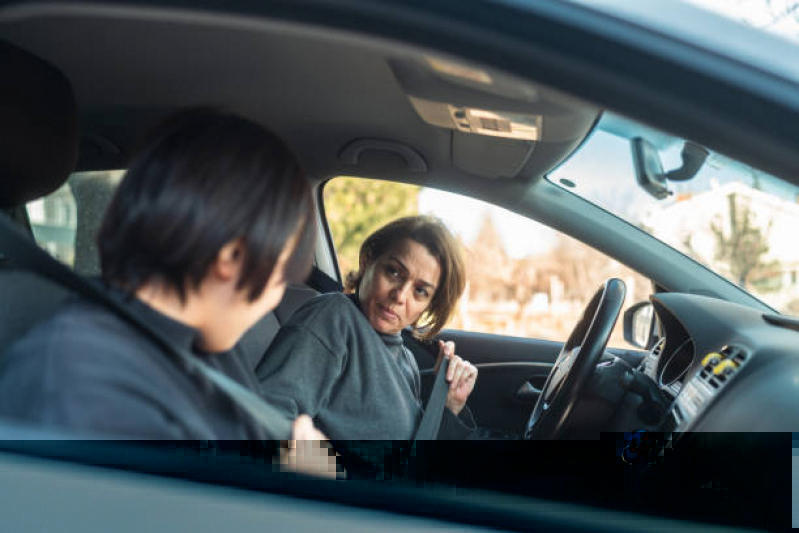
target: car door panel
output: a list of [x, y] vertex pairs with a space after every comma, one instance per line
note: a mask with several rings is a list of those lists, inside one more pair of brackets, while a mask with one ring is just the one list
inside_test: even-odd
[[[520, 436], [562, 346], [560, 342], [453, 330], [445, 330], [436, 338], [455, 342], [457, 354], [478, 367], [478, 378], [468, 404], [478, 424], [484, 432], [484, 436]], [[427, 394], [432, 384], [434, 375], [432, 371], [433, 359], [431, 353], [417, 354], [417, 361], [422, 369], [423, 394]], [[642, 359], [645, 352], [614, 348], [609, 348], [606, 357], [620, 357], [635, 367]]]
[[553, 364], [559, 353], [563, 343], [553, 341], [480, 333], [446, 329], [436, 337], [446, 341], [453, 341], [456, 346], [456, 353], [473, 364], [478, 365], [486, 363], [507, 363], [511, 362], [542, 363]]
[[[470, 408], [478, 424], [487, 436], [520, 436], [561, 347], [558, 342], [453, 330], [445, 330], [436, 338], [456, 342], [456, 353], [478, 367], [478, 380], [468, 402]], [[425, 353], [417, 355], [417, 361], [422, 371], [423, 396], [426, 395], [432, 385], [434, 375], [432, 371], [433, 356]]]

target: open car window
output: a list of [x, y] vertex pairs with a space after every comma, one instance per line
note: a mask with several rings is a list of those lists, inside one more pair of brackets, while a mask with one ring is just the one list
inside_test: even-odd
[[[646, 278], [610, 257], [564, 234], [530, 219], [482, 201], [437, 189], [379, 180], [345, 177], [337, 177], [326, 184], [323, 195], [326, 215], [333, 240], [342, 277], [357, 269], [359, 247], [368, 235], [383, 225], [399, 217], [418, 214], [432, 215], [442, 220], [461, 242], [466, 264], [467, 282], [465, 291], [454, 316], [446, 327], [467, 331], [560, 341], [567, 338], [576, 320], [597, 288], [609, 277], [621, 278], [627, 286], [626, 308], [644, 299], [651, 291], [651, 284]], [[620, 320], [614, 329], [609, 346], [627, 347]]]
[[28, 203], [26, 208], [36, 242], [54, 257], [81, 274], [92, 276], [100, 274], [99, 258], [96, 241], [96, 237], [106, 209], [116, 188], [124, 173], [123, 169], [107, 171], [74, 172], [64, 185], [49, 195]]

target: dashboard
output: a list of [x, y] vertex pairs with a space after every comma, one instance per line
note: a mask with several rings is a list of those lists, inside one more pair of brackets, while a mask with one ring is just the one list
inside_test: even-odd
[[660, 325], [660, 337], [641, 364], [641, 369], [671, 401], [669, 417], [674, 431], [799, 431], [799, 320], [758, 310], [710, 297], [691, 294], [659, 293], [650, 297]]

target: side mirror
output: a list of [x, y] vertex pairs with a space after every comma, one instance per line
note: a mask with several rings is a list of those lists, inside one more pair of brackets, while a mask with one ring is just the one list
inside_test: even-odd
[[624, 314], [624, 337], [627, 342], [642, 349], [647, 349], [650, 341], [653, 329], [653, 307], [651, 303], [647, 302], [639, 302], [628, 309]]

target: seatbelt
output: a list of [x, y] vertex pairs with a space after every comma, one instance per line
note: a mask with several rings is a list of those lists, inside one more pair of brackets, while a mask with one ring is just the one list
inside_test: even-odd
[[[443, 415], [448, 388], [445, 378], [449, 362], [445, 357], [441, 363], [422, 418], [412, 440], [436, 440]], [[309, 285], [323, 293], [342, 292], [343, 287], [340, 283], [315, 266], [306, 282]]]
[[414, 436], [414, 441], [423, 440], [436, 440], [443, 415], [448, 388], [447, 383], [445, 378], [449, 363], [449, 359], [443, 358], [439, 368], [421, 421]]
[[265, 402], [262, 398], [221, 372], [209, 366], [188, 352], [177, 347], [162, 333], [139, 317], [138, 313], [123, 301], [112, 296], [101, 288], [80, 277], [41, 249], [15, 224], [4, 214], [0, 216], [0, 263], [6, 268], [29, 271], [72, 290], [82, 296], [109, 308], [147, 335], [169, 354], [181, 361], [191, 370], [201, 374], [215, 385], [262, 426], [268, 437], [278, 440], [287, 440], [291, 438], [292, 423], [273, 407]]

